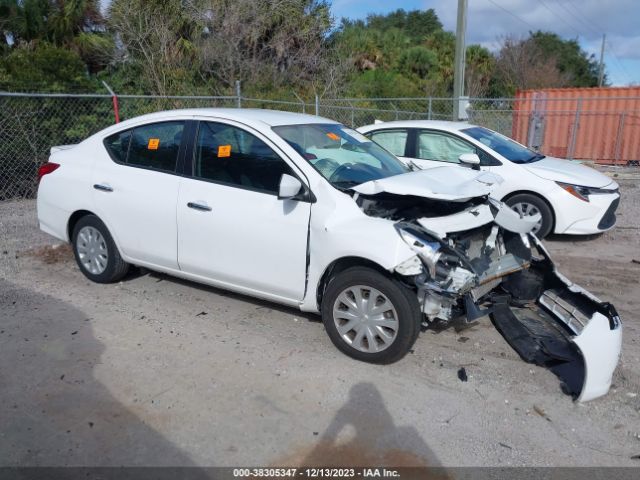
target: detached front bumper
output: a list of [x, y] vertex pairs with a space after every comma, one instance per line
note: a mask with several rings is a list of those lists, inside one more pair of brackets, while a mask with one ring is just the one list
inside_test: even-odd
[[579, 401], [588, 401], [604, 395], [608, 392], [620, 356], [622, 339], [622, 325], [616, 310], [611, 304], [603, 302], [556, 271], [542, 245], [538, 243], [539, 250], [546, 258], [532, 262], [532, 271], [524, 274], [507, 284], [506, 289], [509, 295], [497, 296], [491, 314], [493, 323], [506, 340], [525, 361], [546, 367], [559, 377], [564, 391]]

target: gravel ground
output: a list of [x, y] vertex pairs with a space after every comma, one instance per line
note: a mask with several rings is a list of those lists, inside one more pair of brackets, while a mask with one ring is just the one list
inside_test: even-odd
[[[422, 334], [411, 355], [393, 365], [382, 367], [356, 362], [336, 352], [317, 317], [298, 311], [150, 272], [141, 272], [116, 285], [93, 285], [78, 272], [69, 249], [37, 230], [34, 201], [0, 202], [0, 419], [0, 465], [202, 465], [215, 466], [309, 464], [472, 466], [639, 466], [640, 445], [640, 342], [638, 312], [640, 304], [639, 265], [631, 260], [640, 260], [640, 190], [634, 181], [622, 180], [623, 196], [617, 229], [595, 238], [558, 237], [545, 241], [564, 274], [618, 307], [624, 322], [623, 356], [608, 396], [580, 405], [561, 394], [556, 377], [544, 369], [523, 363], [486, 319], [465, 330]], [[464, 365], [469, 381], [461, 382], [456, 374]]]

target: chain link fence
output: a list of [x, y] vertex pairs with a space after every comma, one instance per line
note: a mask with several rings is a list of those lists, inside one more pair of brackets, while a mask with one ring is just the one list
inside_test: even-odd
[[546, 154], [569, 158], [581, 158], [612, 164], [636, 164], [640, 158], [640, 111], [583, 109], [566, 103], [545, 104], [544, 108], [525, 99], [379, 98], [362, 98], [316, 99], [312, 102], [262, 99], [233, 96], [166, 97], [123, 95], [85, 95], [0, 93], [0, 201], [15, 198], [33, 198], [37, 190], [36, 178], [38, 167], [47, 161], [51, 146], [77, 143], [92, 134], [114, 123], [117, 118], [123, 120], [147, 113], [170, 109], [218, 107], [266, 108], [319, 115], [336, 120], [354, 128], [380, 121], [409, 120], [451, 120], [456, 112], [471, 123], [496, 130]]

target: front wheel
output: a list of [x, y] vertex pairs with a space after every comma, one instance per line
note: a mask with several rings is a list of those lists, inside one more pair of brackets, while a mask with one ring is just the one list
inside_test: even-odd
[[101, 220], [95, 215], [86, 215], [78, 220], [73, 230], [72, 243], [75, 259], [82, 273], [91, 280], [98, 283], [110, 283], [118, 281], [124, 277], [131, 266], [123, 260], [107, 228]]
[[372, 363], [387, 364], [397, 361], [407, 354], [419, 334], [421, 322], [421, 314], [415, 293], [399, 283], [375, 270], [364, 267], [352, 267], [340, 273], [330, 281], [322, 300], [321, 310], [324, 325], [331, 340], [338, 349], [352, 358]]
[[546, 237], [551, 231], [553, 227], [553, 213], [547, 203], [539, 197], [529, 194], [517, 194], [512, 197], [508, 198], [505, 203], [522, 217], [528, 216], [532, 216], [539, 213], [541, 218], [532, 231], [537, 237], [541, 239]]

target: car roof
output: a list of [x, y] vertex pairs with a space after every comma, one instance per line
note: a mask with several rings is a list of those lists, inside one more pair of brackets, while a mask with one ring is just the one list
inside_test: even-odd
[[390, 128], [431, 128], [448, 131], [459, 131], [468, 128], [474, 127], [475, 125], [465, 122], [460, 122], [436, 120], [406, 120], [404, 121], [396, 121], [384, 122], [368, 125], [358, 128], [359, 131], [366, 131]]
[[187, 117], [191, 116], [219, 118], [237, 121], [242, 123], [251, 124], [259, 123], [269, 126], [274, 126], [300, 124], [320, 123], [324, 124], [329, 123], [333, 124], [338, 122], [322, 117], [306, 114], [292, 112], [262, 109], [226, 108], [195, 108], [193, 109], [181, 109], [161, 111], [132, 118], [119, 124], [120, 127], [125, 127], [127, 123], [137, 123], [142, 120], [147, 121], [170, 119], [174, 117]]

